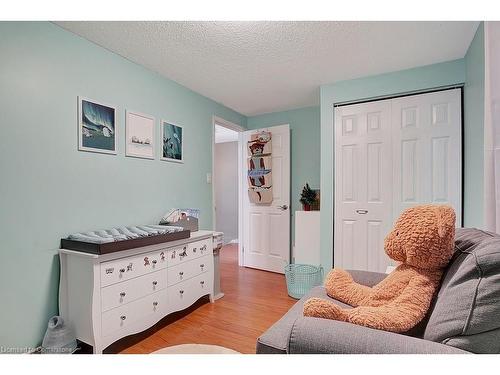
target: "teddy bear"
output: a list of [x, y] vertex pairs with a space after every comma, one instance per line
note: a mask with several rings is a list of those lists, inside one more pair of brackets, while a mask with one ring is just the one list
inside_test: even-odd
[[385, 254], [400, 264], [385, 279], [373, 287], [369, 287], [356, 283], [347, 271], [334, 268], [328, 275], [324, 284], [328, 296], [336, 300], [352, 306], [352, 308], [343, 308], [333, 302], [318, 298], [312, 298], [306, 301], [303, 308], [304, 316], [338, 320], [381, 330], [399, 333], [407, 332], [418, 324], [425, 316], [431, 304], [433, 297], [439, 286], [441, 277], [453, 254], [455, 230], [455, 213], [452, 207], [437, 205], [421, 205], [406, 209], [397, 220], [392, 231], [386, 236], [384, 244]]

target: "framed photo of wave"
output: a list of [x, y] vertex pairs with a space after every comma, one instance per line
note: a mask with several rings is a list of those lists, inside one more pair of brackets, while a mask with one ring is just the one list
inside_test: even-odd
[[168, 161], [182, 163], [184, 162], [183, 155], [183, 148], [184, 138], [183, 127], [163, 120], [161, 122], [161, 138], [161, 152], [160, 159]]
[[78, 123], [79, 150], [86, 151], [110, 154], [117, 154], [116, 149], [116, 108], [112, 106], [94, 101], [83, 97], [78, 97], [79, 108], [78, 115], [79, 118]]
[[130, 111], [126, 111], [126, 156], [150, 159], [155, 159], [154, 139], [155, 131], [155, 118], [146, 114]]

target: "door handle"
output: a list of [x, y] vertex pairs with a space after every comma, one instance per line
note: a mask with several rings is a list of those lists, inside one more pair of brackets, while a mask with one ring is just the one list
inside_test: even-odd
[[280, 205], [282, 206], [278, 206], [277, 208], [283, 211], [287, 210], [288, 208], [288, 206], [286, 205]]
[[356, 213], [361, 214], [367, 214], [368, 212], [368, 210], [364, 209], [358, 209], [357, 208]]

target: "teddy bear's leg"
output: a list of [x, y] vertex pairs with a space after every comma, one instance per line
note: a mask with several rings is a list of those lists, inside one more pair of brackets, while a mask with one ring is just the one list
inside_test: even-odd
[[328, 295], [333, 298], [354, 307], [359, 305], [373, 294], [372, 288], [356, 283], [350, 274], [344, 270], [340, 269], [332, 269], [326, 279], [324, 285]]
[[346, 321], [371, 328], [393, 332], [400, 333], [406, 332], [418, 324], [425, 314], [415, 314], [415, 312], [410, 309], [402, 308], [393, 304], [386, 305], [377, 307], [361, 306], [353, 309], [349, 311]]
[[436, 284], [423, 277], [414, 277], [397, 298], [384, 305], [375, 307], [367, 306], [360, 306], [345, 312], [348, 314], [347, 321], [372, 328], [400, 333], [408, 331], [419, 323], [425, 316], [430, 306], [432, 298], [436, 288]]
[[347, 320], [347, 315], [343, 309], [337, 305], [329, 301], [323, 299], [317, 298], [312, 298], [307, 300], [304, 304], [303, 311], [304, 316], [338, 320], [345, 321]]

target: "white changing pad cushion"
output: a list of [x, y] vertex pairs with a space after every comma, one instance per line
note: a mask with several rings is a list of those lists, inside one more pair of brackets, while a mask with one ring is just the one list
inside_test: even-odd
[[179, 232], [185, 230], [181, 227], [176, 226], [154, 225], [141, 225], [139, 226], [134, 226], [113, 228], [108, 230], [101, 230], [86, 232], [81, 232], [69, 235], [67, 238], [71, 240], [100, 244], [131, 239]]

